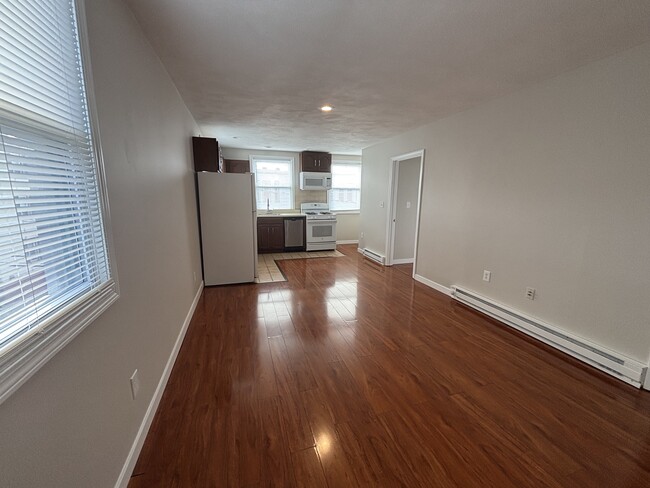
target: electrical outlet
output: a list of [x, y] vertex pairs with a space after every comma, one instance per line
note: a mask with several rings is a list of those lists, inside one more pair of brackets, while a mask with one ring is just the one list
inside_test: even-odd
[[483, 281], [490, 282], [491, 278], [491, 271], [485, 270], [483, 272]]
[[139, 378], [138, 371], [137, 368], [132, 375], [130, 379], [130, 381], [132, 397], [134, 399], [136, 398], [140, 388], [140, 382]]
[[526, 290], [526, 297], [531, 300], [534, 300], [536, 291], [535, 288], [527, 287]]
[[409, 201], [406, 202], [406, 207], [407, 209], [411, 208], [411, 202]]
[[361, 232], [360, 234], [360, 238], [362, 238], [363, 240], [364, 236], [364, 232]]
[[379, 206], [380, 208], [384, 208], [384, 201], [380, 201]]

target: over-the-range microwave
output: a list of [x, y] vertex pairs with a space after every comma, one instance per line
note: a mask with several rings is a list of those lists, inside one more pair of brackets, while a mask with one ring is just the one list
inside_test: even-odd
[[332, 177], [331, 173], [317, 172], [300, 172], [300, 190], [327, 190], [331, 189], [332, 181]]

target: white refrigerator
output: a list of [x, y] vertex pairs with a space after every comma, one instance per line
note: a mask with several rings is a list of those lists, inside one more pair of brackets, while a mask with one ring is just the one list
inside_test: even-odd
[[253, 282], [256, 274], [257, 262], [256, 204], [254, 175], [250, 173], [229, 173], [197, 172], [200, 215], [201, 240], [204, 278], [205, 286]]

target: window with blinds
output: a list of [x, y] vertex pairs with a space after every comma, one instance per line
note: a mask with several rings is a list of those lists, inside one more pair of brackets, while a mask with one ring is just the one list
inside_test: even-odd
[[361, 183], [361, 173], [362, 167], [360, 162], [354, 161], [338, 161], [334, 160], [331, 165], [332, 181], [332, 187], [329, 191], [329, 202], [330, 210], [337, 211], [358, 211], [360, 207]]
[[14, 388], [35, 365], [47, 351], [58, 347], [84, 326], [117, 296], [112, 280], [103, 219], [103, 197], [98, 160], [88, 107], [75, 0], [1, 0], [0, 5], [0, 372], [0, 396]]
[[272, 210], [285, 209], [291, 209], [294, 207], [293, 198], [293, 158], [272, 157], [264, 156], [251, 156], [251, 166], [255, 175], [257, 210], [265, 210], [267, 207]]

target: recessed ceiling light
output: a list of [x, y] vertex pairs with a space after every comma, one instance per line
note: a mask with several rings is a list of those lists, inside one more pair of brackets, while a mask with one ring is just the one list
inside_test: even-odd
[[238, 136], [233, 136], [233, 139], [238, 139]]
[[329, 105], [325, 105], [320, 108], [322, 112], [331, 112], [333, 109], [333, 107]]
[[271, 146], [265, 146], [265, 148], [269, 148], [269, 149], [273, 147]]

